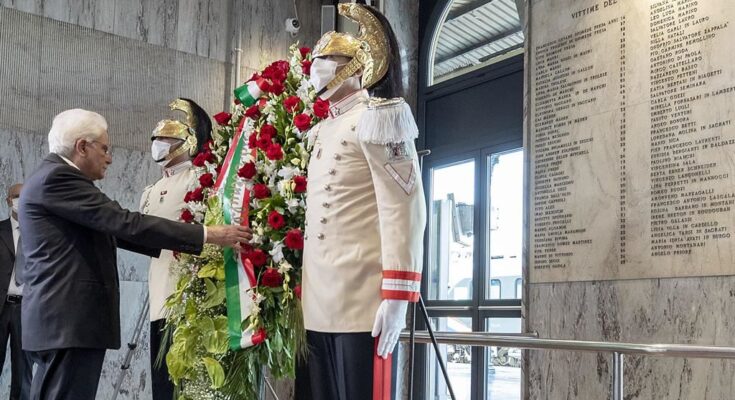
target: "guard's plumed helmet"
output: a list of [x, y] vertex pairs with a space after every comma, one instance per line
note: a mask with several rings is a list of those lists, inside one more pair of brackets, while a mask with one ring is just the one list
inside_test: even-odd
[[168, 119], [159, 121], [151, 136], [151, 140], [158, 138], [172, 138], [182, 140], [185, 143], [165, 158], [170, 160], [186, 152], [192, 157], [201, 151], [205, 143], [210, 139], [212, 127], [210, 119], [207, 113], [196, 103], [192, 100], [184, 98], [178, 98], [169, 105], [171, 109], [185, 113], [186, 117], [186, 122]]
[[400, 71], [392, 71], [391, 64], [395, 61], [399, 61], [397, 55], [398, 50], [394, 35], [385, 17], [373, 8], [354, 3], [338, 4], [338, 13], [355, 22], [360, 26], [357, 38], [351, 34], [331, 31], [323, 35], [314, 47], [312, 54], [314, 58], [329, 56], [345, 56], [353, 59], [341, 70], [337, 74], [333, 80], [327, 84], [326, 89], [332, 89], [340, 85], [347, 79], [362, 71], [362, 87], [369, 89], [382, 82], [388, 73], [400, 73]]

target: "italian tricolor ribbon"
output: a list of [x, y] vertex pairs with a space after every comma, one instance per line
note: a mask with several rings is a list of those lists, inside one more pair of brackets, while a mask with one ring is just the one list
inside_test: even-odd
[[235, 97], [240, 101], [243, 106], [248, 107], [252, 106], [260, 97], [263, 91], [263, 89], [268, 83], [262, 78], [258, 78], [247, 82], [245, 84], [235, 89], [234, 92]]
[[[223, 252], [225, 263], [225, 273], [226, 295], [229, 341], [229, 347], [233, 350], [243, 349], [257, 344], [263, 340], [263, 335], [256, 335], [250, 330], [243, 331], [242, 323], [250, 314], [254, 302], [248, 290], [257, 284], [253, 266], [245, 257], [244, 253], [237, 253], [231, 248], [225, 248]], [[225, 225], [239, 222], [244, 225], [248, 223], [249, 201], [249, 190], [242, 185], [237, 186], [237, 175], [243, 151], [246, 151], [246, 136], [242, 132], [245, 119], [244, 117], [234, 136], [229, 150], [222, 167], [222, 171], [215, 184], [215, 189], [221, 194], [221, 198]]]

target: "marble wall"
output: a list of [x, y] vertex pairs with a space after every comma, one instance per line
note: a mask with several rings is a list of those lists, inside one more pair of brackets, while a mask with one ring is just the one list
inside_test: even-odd
[[[524, 292], [524, 330], [538, 332], [540, 338], [647, 343], [658, 343], [735, 346], [735, 325], [731, 317], [735, 311], [735, 276], [620, 280], [528, 284]], [[727, 400], [733, 398], [735, 369], [735, 361], [631, 356], [625, 358], [625, 400]], [[612, 355], [607, 353], [586, 353], [562, 351], [524, 351], [524, 400], [582, 400], [611, 398]], [[524, 131], [528, 132], [528, 107], [531, 101], [529, 84], [534, 78], [526, 57]], [[549, 17], [533, 13], [533, 6], [543, 0], [523, 0], [523, 9], [530, 11], [525, 14], [526, 37], [532, 36], [528, 29], [529, 19]], [[526, 43], [527, 55], [534, 43]], [[532, 139], [528, 133], [524, 136], [526, 142]]]

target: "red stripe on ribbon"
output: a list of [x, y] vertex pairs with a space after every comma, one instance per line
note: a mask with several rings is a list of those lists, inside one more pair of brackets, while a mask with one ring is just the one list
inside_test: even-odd
[[388, 357], [384, 359], [377, 354], [379, 341], [379, 337], [375, 338], [373, 368], [373, 400], [391, 400], [392, 384], [392, 353], [388, 355]]
[[[241, 250], [240, 255], [244, 268], [244, 269], [252, 288], [256, 286], [257, 282], [253, 266], [250, 260], [245, 257], [246, 253]], [[249, 226], [249, 221], [250, 191], [248, 190], [243, 192], [243, 198], [241, 214], [241, 220], [243, 226]], [[254, 159], [256, 158], [257, 154], [257, 149], [252, 149], [251, 153]]]
[[381, 291], [383, 299], [404, 300], [411, 302], [417, 302], [419, 298], [419, 292], [414, 292], [394, 290], [387, 290], [383, 289]]
[[415, 281], [421, 281], [421, 273], [408, 271], [387, 270], [383, 270], [382, 274], [384, 279], [397, 279]]
[[244, 124], [247, 118], [242, 116], [240, 123], [232, 140], [233, 147], [231, 147], [232, 151], [228, 151], [222, 166], [220, 170], [221, 172], [218, 176], [214, 186], [214, 191], [218, 191], [223, 183], [225, 177], [229, 168], [234, 152], [237, 143], [241, 136]]

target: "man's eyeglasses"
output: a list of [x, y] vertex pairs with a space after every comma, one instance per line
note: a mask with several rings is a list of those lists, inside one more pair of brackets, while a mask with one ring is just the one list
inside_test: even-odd
[[95, 140], [91, 140], [93, 141], [88, 141], [88, 143], [95, 143], [100, 145], [100, 148], [106, 155], [111, 156], [112, 154], [112, 148], [107, 145], [104, 144]]

